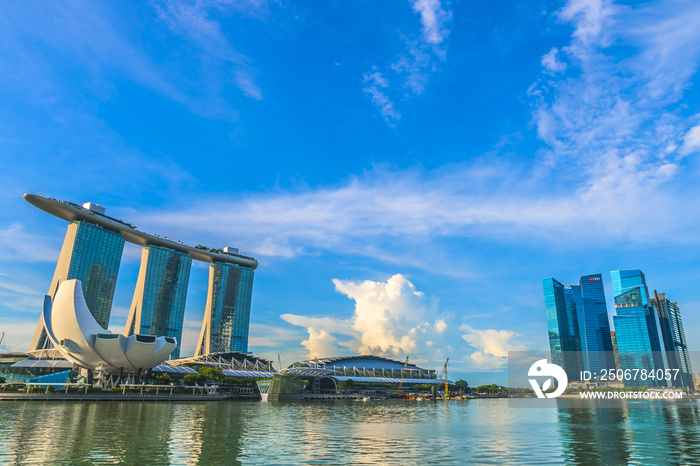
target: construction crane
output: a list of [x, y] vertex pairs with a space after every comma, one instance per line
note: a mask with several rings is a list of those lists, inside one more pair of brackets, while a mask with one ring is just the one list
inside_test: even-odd
[[444, 375], [445, 389], [445, 393], [444, 395], [446, 399], [449, 399], [448, 377], [448, 375], [447, 368], [449, 359], [448, 357], [445, 362], [444, 369]]
[[401, 378], [400, 383], [398, 389], [398, 395], [400, 399], [401, 395], [402, 386], [404, 382], [404, 375], [408, 364], [409, 358], [407, 355], [401, 373]]

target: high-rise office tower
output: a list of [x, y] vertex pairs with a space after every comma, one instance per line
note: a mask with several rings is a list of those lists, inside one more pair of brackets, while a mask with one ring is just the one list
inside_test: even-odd
[[621, 368], [620, 363], [618, 349], [616, 335], [614, 330], [612, 331], [611, 332], [611, 336], [615, 361], [616, 368]]
[[578, 329], [577, 333], [580, 344], [582, 355], [582, 360], [583, 370], [589, 371], [588, 354], [585, 326], [585, 318], [583, 310], [583, 302], [580, 285], [570, 285], [568, 288], [564, 289], [564, 296], [567, 308], [569, 313], [575, 313], [578, 324]]
[[671, 302], [663, 293], [658, 294], [655, 289], [652, 304], [656, 307], [661, 329], [661, 333], [667, 360], [668, 368], [672, 370], [678, 369], [678, 376], [671, 380], [673, 386], [690, 388], [694, 387], [692, 368], [679, 308], [675, 302]]
[[[77, 279], [81, 281], [86, 303], [89, 309], [99, 324], [106, 329], [108, 325], [117, 277], [125, 240], [120, 234], [86, 221], [75, 221], [69, 224], [48, 294], [52, 298], [64, 280]], [[30, 352], [52, 347], [46, 336], [43, 321], [41, 317], [30, 347]], [[104, 209], [92, 204], [86, 204], [85, 209], [104, 215]]]
[[580, 333], [576, 303], [572, 290], [564, 288], [563, 284], [552, 278], [543, 279], [543, 286], [549, 335], [550, 349], [553, 363], [561, 366], [565, 371], [569, 380], [580, 380], [580, 374], [584, 367], [581, 349]]
[[171, 336], [177, 339], [177, 348], [170, 354], [174, 358], [179, 358], [180, 354], [185, 307], [187, 293], [192, 260], [186, 253], [160, 246], [150, 245], [142, 250], [142, 258], [135, 291], [125, 329], [124, 336], [135, 334]]
[[254, 273], [252, 268], [230, 263], [215, 262], [209, 266], [209, 287], [204, 320], [195, 356], [211, 353], [222, 352], [247, 352], [253, 277]]
[[[616, 314], [613, 318], [614, 322], [619, 357], [621, 369], [655, 371], [659, 369], [664, 370], [666, 365], [664, 356], [661, 351], [660, 328], [658, 316], [650, 300], [644, 274], [639, 270], [611, 271], [615, 301]], [[646, 379], [636, 378], [629, 380], [625, 380], [625, 386], [652, 386], [667, 385], [655, 379]]]
[[585, 336], [584, 334], [588, 370], [595, 376], [602, 376], [602, 369], [615, 369], [615, 364], [610, 325], [602, 278], [602, 274], [594, 274], [580, 277], [579, 285], [581, 290]]

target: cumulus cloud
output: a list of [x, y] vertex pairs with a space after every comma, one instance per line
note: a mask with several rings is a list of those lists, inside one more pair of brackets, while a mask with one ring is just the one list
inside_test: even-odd
[[367, 281], [359, 282], [332, 280], [337, 290], [356, 302], [355, 314], [352, 320], [352, 326], [360, 335], [357, 349], [358, 353], [398, 355], [416, 350], [418, 333], [426, 333], [421, 327], [426, 325], [430, 308], [422, 292], [416, 290], [414, 285], [403, 276], [399, 274], [393, 276], [386, 282]]
[[459, 329], [465, 332], [462, 336], [463, 340], [477, 350], [466, 357], [473, 367], [483, 369], [498, 369], [507, 363], [508, 351], [521, 351], [525, 349], [525, 345], [513, 342], [513, 339], [520, 335], [516, 332], [508, 330], [500, 330], [490, 329], [482, 330], [476, 329], [468, 325], [464, 324]]
[[301, 343], [307, 349], [311, 357], [337, 354], [338, 341], [334, 335], [342, 335], [350, 339], [341, 344], [354, 353], [393, 356], [397, 356], [417, 351], [420, 342], [425, 341], [431, 336], [440, 333], [437, 328], [447, 327], [444, 320], [434, 321], [431, 302], [403, 275], [398, 274], [391, 277], [385, 282], [367, 280], [360, 282], [333, 279], [337, 291], [355, 301], [354, 315], [347, 319], [338, 319], [326, 317], [309, 317], [290, 314], [283, 314], [280, 318], [294, 325], [307, 328], [309, 338]]
[[[394, 358], [410, 355], [412, 361], [422, 361], [433, 366], [442, 364], [445, 358], [457, 353], [469, 353], [466, 357], [470, 367], [485, 370], [501, 368], [508, 350], [523, 349], [524, 345], [513, 343], [518, 333], [508, 330], [480, 330], [467, 325], [450, 325], [451, 319], [438, 309], [435, 301], [428, 298], [403, 275], [397, 274], [384, 281], [369, 280], [361, 281], [333, 280], [336, 290], [355, 302], [354, 314], [346, 319], [323, 317], [310, 317], [284, 313], [281, 318], [290, 323], [307, 329], [308, 338], [301, 342], [311, 358], [337, 355], [341, 346], [355, 354], [370, 354]], [[459, 358], [453, 358], [455, 366], [459, 369]], [[471, 352], [463, 343], [471, 345]]]
[[319, 330], [312, 328], [308, 328], [309, 338], [300, 342], [307, 350], [311, 358], [321, 357], [338, 354], [338, 348], [336, 338], [328, 333], [326, 330]]

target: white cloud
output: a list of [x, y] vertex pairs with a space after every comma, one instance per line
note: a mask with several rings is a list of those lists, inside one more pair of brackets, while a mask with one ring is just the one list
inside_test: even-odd
[[382, 115], [387, 122], [391, 125], [402, 117], [395, 109], [393, 103], [383, 91], [390, 85], [380, 72], [376, 71], [373, 72], [368, 72], [363, 75], [363, 82], [365, 85], [363, 91], [371, 96], [373, 103], [379, 108]]
[[405, 50], [399, 54], [395, 61], [387, 66], [387, 72], [378, 71], [378, 67], [374, 66], [371, 71], [365, 72], [363, 76], [363, 83], [372, 82], [370, 86], [363, 87], [363, 91], [371, 95], [373, 103], [377, 106], [389, 125], [393, 126], [400, 118], [400, 114], [394, 107], [393, 101], [389, 94], [397, 94], [396, 89], [389, 88], [389, 82], [385, 77], [387, 73], [392, 73], [395, 77], [394, 81], [402, 83], [403, 88], [409, 92], [402, 97], [405, 100], [423, 93], [428, 83], [430, 75], [437, 71], [437, 63], [446, 59], [446, 50], [444, 46], [449, 33], [447, 26], [452, 17], [451, 11], [443, 8], [439, 0], [409, 0], [414, 11], [419, 14], [422, 27], [422, 33], [419, 37], [414, 34], [402, 34], [402, 39], [405, 45]]
[[560, 19], [567, 22], [571, 22], [575, 27], [573, 35], [574, 39], [573, 50], [580, 55], [583, 48], [589, 46], [606, 42], [607, 36], [606, 28], [610, 24], [612, 15], [615, 13], [611, 0], [569, 0], [558, 13]]
[[[393, 264], [429, 268], [429, 261], [419, 260], [408, 251], [420, 244], [422, 248], [434, 243], [437, 252], [443, 251], [439, 239], [466, 236], [524, 243], [547, 241], [558, 243], [605, 241], [629, 246], [653, 242], [698, 242], [700, 238], [695, 234], [698, 218], [685, 214], [699, 196], [692, 192], [683, 198], [665, 187], [681, 173], [681, 162], [666, 158], [650, 163], [643, 152], [623, 152], [612, 148], [609, 152], [593, 153], [587, 158], [563, 162], [559, 159], [538, 163], [531, 171], [502, 162], [454, 165], [429, 172], [416, 169], [391, 172], [378, 168], [337, 186], [295, 191], [279, 191], [233, 199], [198, 199], [196, 204], [170, 212], [142, 210], [134, 213], [133, 221], [146, 231], [167, 231], [187, 242], [197, 241], [221, 247], [232, 242], [232, 231], [236, 231], [235, 242], [245, 254], [284, 258], [327, 251], [364, 255]], [[623, 212], [654, 210], [658, 220], [639, 228], [638, 218]], [[531, 182], [537, 176], [547, 177], [544, 182]], [[537, 170], [546, 170], [548, 175], [539, 175]]]
[[566, 70], [566, 63], [559, 60], [558, 56], [558, 52], [559, 52], [557, 48], [552, 48], [549, 52], [542, 57], [541, 63], [544, 68], [552, 74], [555, 74]]
[[[310, 317], [287, 314], [281, 316], [285, 321], [307, 329], [308, 337], [300, 343], [307, 349], [309, 357], [338, 355], [341, 346], [357, 354], [372, 354], [398, 359], [410, 354], [411, 361], [432, 367], [441, 366], [446, 357], [451, 357], [452, 367], [457, 370], [468, 368], [488, 371], [501, 369], [505, 362], [508, 350], [522, 350], [526, 346], [515, 341], [520, 334], [509, 330], [480, 330], [465, 324], [450, 325], [451, 319], [440, 313], [434, 301], [430, 300], [402, 275], [398, 274], [389, 278], [386, 282], [367, 280], [361, 282], [334, 280], [335, 289], [356, 302], [353, 315], [346, 319], [323, 317]], [[469, 353], [463, 358], [455, 357], [460, 354]], [[471, 353], [464, 342], [472, 347]], [[345, 337], [345, 341], [340, 341], [339, 336]]]
[[700, 149], [700, 125], [698, 125], [693, 127], [684, 135], [683, 140], [683, 144], [681, 148], [681, 153], [686, 154], [697, 153]]
[[490, 329], [482, 330], [476, 329], [468, 325], [464, 324], [459, 329], [467, 333], [462, 335], [462, 339], [477, 350], [467, 356], [467, 360], [472, 368], [483, 370], [495, 370], [503, 367], [507, 362], [508, 351], [522, 351], [527, 347], [523, 344], [512, 341], [520, 335], [514, 331]]
[[[420, 358], [428, 341], [432, 341], [448, 327], [444, 319], [436, 319], [436, 309], [433, 303], [408, 280], [402, 275], [398, 274], [391, 277], [385, 282], [367, 280], [359, 282], [353, 281], [333, 280], [336, 290], [355, 301], [355, 309], [353, 315], [346, 319], [340, 319], [325, 317], [309, 317], [290, 314], [281, 315], [282, 319], [294, 325], [307, 328], [309, 337], [301, 343], [309, 351], [309, 357], [338, 355], [338, 344], [357, 354], [371, 354], [397, 358], [410, 353], [413, 358]], [[342, 336], [346, 339], [340, 342], [336, 336]]]
[[391, 355], [395, 356], [415, 351], [417, 347], [417, 337], [429, 314], [429, 306], [422, 293], [416, 290], [414, 285], [403, 276], [398, 274], [393, 276], [386, 282], [379, 282], [367, 280], [362, 282], [342, 281], [334, 278], [333, 282], [337, 290], [356, 302], [355, 314], [352, 320], [353, 329], [361, 334], [356, 351], [360, 353]]
[[444, 320], [445, 319], [439, 319], [435, 324], [435, 328], [438, 333], [442, 333], [447, 329], [447, 325]]
[[443, 10], [439, 0], [412, 0], [412, 5], [415, 12], [420, 13], [421, 17], [421, 23], [423, 27], [423, 37], [426, 42], [430, 44], [440, 44], [445, 40], [449, 32], [445, 25], [452, 17], [452, 12]]
[[317, 330], [313, 328], [308, 328], [309, 338], [300, 342], [307, 350], [311, 359], [318, 357], [330, 356], [338, 354], [338, 345], [335, 337], [331, 335], [325, 330]]
[[[617, 235], [629, 232], [620, 213], [645, 210], [659, 212], [697, 193], [673, 193], [668, 189], [670, 180], [676, 181], [682, 170], [682, 157], [690, 152], [694, 133], [688, 130], [690, 121], [668, 106], [678, 102], [696, 72], [700, 55], [700, 5], [687, 2], [673, 2], [673, 6], [657, 3], [642, 7], [619, 7], [606, 0], [569, 0], [558, 13], [558, 19], [574, 26], [570, 44], [563, 49], [572, 60], [569, 64], [578, 68], [566, 78], [556, 79], [554, 75], [560, 67], [556, 47], [542, 58], [543, 76], [527, 92], [534, 100], [533, 117], [539, 137], [550, 147], [539, 152], [538, 180], [549, 178], [558, 182], [552, 188], [560, 188], [567, 183], [575, 186], [580, 208], [587, 204], [593, 209], [590, 213], [599, 217], [617, 218], [618, 225], [609, 224], [608, 232]], [[618, 57], [606, 47], [614, 41], [636, 47], [638, 53]], [[672, 216], [684, 223], [689, 221], [677, 210]], [[674, 189], [685, 189], [683, 183], [676, 183]], [[678, 136], [686, 133], [687, 142]], [[657, 232], [651, 236], [658, 238], [663, 234]]]

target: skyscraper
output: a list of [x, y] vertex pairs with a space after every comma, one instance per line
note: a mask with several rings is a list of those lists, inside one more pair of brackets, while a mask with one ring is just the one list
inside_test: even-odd
[[[229, 351], [247, 352], [253, 272], [259, 265], [254, 258], [240, 255], [236, 248], [213, 249], [200, 245], [194, 247], [143, 232], [127, 222], [105, 215], [105, 209], [90, 203], [81, 206], [73, 203], [31, 194], [24, 194], [25, 200], [36, 207], [70, 223], [49, 292], [52, 298], [63, 280], [80, 279], [86, 303], [100, 325], [104, 328], [108, 326], [117, 275], [125, 241], [143, 247], [142, 260], [125, 334], [156, 334], [176, 338], [178, 347], [172, 354], [179, 357], [186, 298], [192, 259], [211, 264], [207, 308], [197, 353]], [[44, 323], [41, 319], [30, 350], [40, 350], [50, 345], [45, 335]]]
[[568, 288], [564, 289], [564, 296], [568, 312], [575, 313], [578, 324], [578, 330], [577, 332], [582, 354], [582, 358], [583, 370], [589, 371], [588, 353], [585, 326], [585, 318], [583, 310], [583, 302], [580, 285], [570, 285]]
[[553, 363], [563, 367], [569, 380], [580, 380], [580, 374], [584, 367], [581, 349], [581, 344], [578, 317], [575, 299], [573, 295], [575, 291], [570, 289], [565, 290], [563, 284], [552, 278], [543, 279], [543, 286], [549, 334], [550, 348]]
[[692, 368], [679, 308], [675, 302], [671, 302], [663, 293], [659, 294], [654, 290], [654, 297], [651, 303], [656, 307], [660, 325], [663, 343], [669, 369], [678, 369], [678, 376], [671, 381], [673, 386], [690, 388], [694, 387]]
[[[115, 287], [125, 240], [120, 234], [86, 221], [75, 221], [69, 224], [48, 294], [53, 298], [60, 284], [65, 280], [77, 279], [81, 281], [86, 303], [94, 317], [102, 327], [107, 328], [109, 321]], [[52, 347], [46, 336], [43, 320], [41, 318], [30, 346], [30, 352]], [[104, 209], [87, 203], [85, 208], [104, 215]]]
[[253, 277], [254, 273], [252, 268], [229, 263], [215, 262], [209, 266], [209, 287], [204, 320], [195, 356], [218, 352], [247, 352]]
[[125, 329], [124, 335], [128, 336], [133, 334], [160, 335], [177, 338], [177, 347], [171, 354], [173, 358], [179, 358], [181, 346], [185, 306], [192, 260], [186, 253], [160, 246], [150, 245], [142, 250], [142, 259], [135, 291]]
[[[621, 369], [655, 371], [659, 369], [664, 370], [666, 366], [661, 348], [660, 336], [661, 332], [658, 317], [650, 300], [644, 274], [639, 270], [611, 271], [615, 299], [616, 315], [613, 317]], [[633, 378], [624, 382], [626, 386], [653, 386], [666, 385], [654, 379]]]
[[583, 308], [583, 315], [585, 335], [584, 334], [588, 370], [595, 376], [601, 376], [603, 369], [615, 369], [615, 364], [610, 325], [602, 278], [602, 274], [593, 274], [580, 277], [579, 285], [581, 290], [581, 297]]

